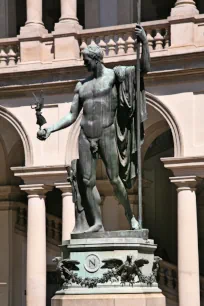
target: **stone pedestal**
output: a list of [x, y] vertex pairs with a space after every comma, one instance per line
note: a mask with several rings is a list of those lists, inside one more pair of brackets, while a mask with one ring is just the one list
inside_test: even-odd
[[123, 305], [130, 306], [164, 306], [166, 305], [165, 298], [161, 293], [157, 293], [153, 294], [123, 294], [111, 295], [113, 294], [107, 295], [85, 295], [75, 296], [77, 295], [69, 296], [55, 296], [52, 300], [52, 306], [108, 306], [125, 306]]
[[[62, 259], [56, 258], [55, 261], [58, 262], [57, 269], [61, 285], [61, 289], [56, 292], [56, 296], [53, 300], [54, 305], [74, 305], [75, 296], [80, 295], [88, 295], [95, 296], [101, 294], [105, 294], [116, 295], [119, 301], [117, 294], [140, 294], [144, 295], [144, 301], [146, 298], [146, 294], [160, 294], [161, 290], [158, 287], [156, 278], [158, 270], [160, 258], [154, 257], [154, 253], [157, 247], [152, 240], [148, 238], [148, 230], [143, 229], [136, 231], [127, 231], [105, 232], [94, 233], [72, 234], [71, 239], [61, 246], [63, 256]], [[73, 300], [69, 299], [65, 302], [61, 295], [71, 295]], [[109, 303], [113, 303], [112, 298]], [[155, 305], [153, 304], [143, 304], [146, 305]], [[163, 302], [161, 305], [165, 305]]]

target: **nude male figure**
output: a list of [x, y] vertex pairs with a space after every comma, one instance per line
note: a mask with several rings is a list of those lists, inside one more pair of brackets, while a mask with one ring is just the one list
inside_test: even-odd
[[[88, 232], [95, 232], [103, 230], [103, 226], [100, 209], [100, 196], [96, 187], [96, 168], [97, 154], [99, 154], [104, 163], [110, 181], [113, 187], [116, 196], [124, 208], [126, 216], [132, 230], [139, 230], [139, 224], [132, 213], [126, 189], [119, 175], [119, 164], [116, 140], [115, 124], [114, 123], [118, 104], [118, 100], [116, 84], [116, 78], [114, 70], [106, 68], [102, 63], [103, 57], [103, 52], [99, 47], [89, 46], [83, 52], [83, 57], [84, 63], [90, 73], [92, 72], [91, 76], [76, 85], [75, 92], [70, 112], [57, 123], [46, 129], [39, 131], [37, 137], [41, 140], [46, 140], [52, 133], [68, 127], [75, 122], [82, 108], [83, 112], [81, 123], [81, 129], [79, 137], [79, 161], [85, 187], [87, 200], [89, 207], [90, 216], [93, 224], [88, 230]], [[143, 48], [143, 53], [149, 49], [145, 32], [141, 26], [136, 26], [135, 32], [137, 38], [141, 41]], [[149, 63], [145, 63], [145, 59], [142, 58], [142, 73], [147, 73]]]

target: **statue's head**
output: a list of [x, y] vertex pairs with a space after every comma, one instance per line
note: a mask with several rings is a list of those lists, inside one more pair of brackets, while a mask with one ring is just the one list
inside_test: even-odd
[[89, 45], [89, 46], [85, 48], [82, 52], [84, 63], [85, 66], [87, 67], [88, 71], [94, 71], [96, 68], [97, 64], [102, 62], [103, 60], [103, 51], [99, 46], [95, 45]]
[[134, 257], [128, 255], [127, 258], [127, 262], [131, 263], [132, 262], [132, 258]]

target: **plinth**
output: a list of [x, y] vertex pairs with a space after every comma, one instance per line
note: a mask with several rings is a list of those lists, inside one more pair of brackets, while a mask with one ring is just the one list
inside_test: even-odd
[[71, 234], [71, 240], [64, 242], [61, 247], [62, 253], [62, 259], [58, 260], [57, 268], [61, 286], [52, 300], [52, 306], [71, 306], [112, 305], [117, 306], [127, 303], [128, 306], [134, 305], [135, 306], [165, 306], [165, 299], [158, 287], [157, 276], [160, 258], [153, 256], [157, 246], [155, 245], [153, 240], [148, 238], [148, 230], [144, 230], [132, 231], [104, 232], [95, 233]]

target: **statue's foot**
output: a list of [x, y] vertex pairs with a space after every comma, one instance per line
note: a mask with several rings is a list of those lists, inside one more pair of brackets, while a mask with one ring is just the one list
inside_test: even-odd
[[131, 222], [131, 229], [133, 230], [137, 230], [141, 229], [139, 222], [138, 222], [134, 216], [131, 218], [130, 224]]
[[99, 223], [100, 224], [95, 224], [89, 228], [89, 229], [84, 232], [86, 233], [95, 232], [99, 232], [104, 231], [104, 229], [103, 225]]

